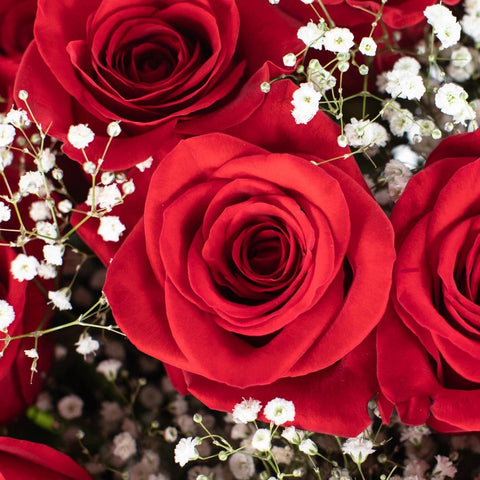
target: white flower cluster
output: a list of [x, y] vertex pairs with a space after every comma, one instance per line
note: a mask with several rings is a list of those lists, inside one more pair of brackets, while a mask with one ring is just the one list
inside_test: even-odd
[[459, 123], [464, 125], [468, 122], [474, 121], [476, 117], [476, 113], [473, 107], [467, 102], [468, 94], [461, 86], [453, 83], [447, 83], [440, 87], [435, 96], [435, 104], [443, 114], [451, 115], [454, 123]]
[[475, 42], [480, 42], [480, 0], [465, 0], [464, 3], [465, 14], [461, 21], [461, 25], [464, 33], [471, 37]]
[[[295, 417], [295, 407], [293, 402], [280, 398], [275, 398], [267, 403], [264, 409], [264, 417], [276, 425], [281, 425], [285, 423], [293, 421]], [[258, 417], [258, 413], [260, 412], [262, 407], [261, 402], [250, 397], [235, 405], [232, 412], [234, 422], [246, 424], [246, 423], [255, 421]]]
[[367, 147], [378, 146], [383, 147], [386, 145], [389, 138], [387, 131], [383, 126], [376, 122], [372, 122], [368, 120], [358, 120], [355, 118], [351, 118], [349, 123], [344, 126], [344, 133], [348, 140], [348, 144], [354, 147]]
[[454, 45], [460, 40], [461, 30], [461, 26], [448, 8], [442, 5], [430, 5], [424, 10], [424, 14], [427, 19], [427, 22], [431, 25], [436, 36], [441, 43], [441, 49], [445, 49]]
[[385, 90], [390, 95], [395, 98], [402, 98], [410, 100], [414, 99], [418, 100], [422, 97], [426, 90], [423, 82], [423, 78], [419, 74], [421, 67], [420, 63], [414, 57], [403, 57], [395, 62], [393, 69], [385, 74], [386, 81]]

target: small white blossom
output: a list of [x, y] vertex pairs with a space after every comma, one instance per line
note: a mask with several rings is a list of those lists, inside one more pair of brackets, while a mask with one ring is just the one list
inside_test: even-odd
[[2, 171], [7, 167], [11, 165], [14, 157], [12, 151], [9, 149], [5, 149], [7, 148], [0, 147], [0, 170]]
[[122, 196], [120, 190], [116, 184], [112, 184], [104, 187], [100, 187], [96, 193], [96, 197], [95, 199], [100, 208], [110, 210], [115, 206], [122, 202]]
[[310, 82], [306, 83], [302, 83], [298, 89], [294, 91], [293, 95], [292, 104], [294, 107], [292, 114], [297, 124], [305, 124], [312, 120], [319, 109], [319, 102], [321, 98], [321, 93], [316, 90], [314, 85]]
[[88, 161], [84, 162], [82, 167], [85, 173], [86, 173], [89, 175], [94, 175], [96, 171], [96, 165], [91, 161]]
[[87, 125], [83, 124], [76, 125], [71, 125], [69, 129], [67, 137], [69, 142], [74, 148], [81, 149], [87, 147], [89, 143], [93, 141], [95, 136], [93, 132]]
[[31, 280], [36, 276], [39, 263], [35, 257], [26, 255], [21, 253], [11, 262], [11, 266], [10, 270], [14, 278], [20, 281]]
[[402, 425], [401, 430], [401, 434], [400, 438], [401, 442], [409, 441], [415, 445], [419, 445], [423, 437], [430, 435], [431, 432], [429, 428], [425, 425], [416, 426], [412, 426]]
[[358, 464], [364, 462], [370, 453], [374, 453], [373, 443], [370, 440], [356, 437], [347, 439], [342, 446], [342, 450], [344, 454], [350, 455], [354, 462]]
[[78, 418], [82, 415], [84, 402], [81, 398], [76, 395], [69, 395], [64, 397], [59, 401], [57, 405], [57, 409], [61, 417], [70, 420]]
[[452, 478], [453, 479], [457, 471], [457, 469], [453, 464], [451, 460], [447, 457], [439, 455], [436, 455], [435, 458], [437, 463], [434, 468], [432, 475], [435, 478], [442, 480], [446, 477]]
[[19, 187], [20, 193], [24, 196], [31, 194], [39, 194], [44, 186], [44, 181], [41, 172], [37, 171], [28, 171], [21, 176], [19, 180]]
[[305, 26], [300, 27], [297, 33], [297, 38], [301, 40], [307, 47], [316, 49], [321, 50], [323, 46], [323, 37], [325, 33], [326, 29], [326, 25], [323, 19], [320, 23], [316, 24], [315, 22], [311, 21]]
[[261, 402], [252, 398], [247, 399], [243, 399], [242, 402], [236, 404], [234, 407], [232, 413], [234, 423], [240, 423], [244, 424], [255, 421], [257, 418], [258, 414], [262, 407]]
[[230, 456], [228, 461], [230, 470], [235, 478], [235, 479], [240, 480], [248, 480], [254, 475], [255, 471], [255, 467], [254, 462], [252, 457], [243, 453], [237, 452]]
[[384, 127], [375, 122], [371, 122], [368, 120], [357, 120], [356, 118], [352, 118], [349, 123], [344, 126], [344, 134], [346, 135], [348, 142], [351, 146], [359, 147], [364, 146], [364, 147], [377, 145], [378, 146], [385, 146], [388, 140], [388, 135]]
[[348, 469], [342, 468], [344, 469], [336, 468], [331, 470], [330, 476], [328, 480], [352, 480], [352, 478], [349, 473]]
[[122, 190], [125, 195], [129, 195], [135, 192], [135, 185], [132, 179], [128, 181], [122, 184]]
[[148, 158], [142, 162], [137, 164], [136, 167], [140, 172], [144, 172], [146, 169], [150, 168], [153, 162], [153, 157], [150, 157]]
[[77, 346], [76, 351], [85, 357], [90, 354], [95, 352], [99, 349], [100, 345], [98, 341], [93, 339], [89, 334], [84, 332], [80, 335], [79, 340], [74, 344]]
[[463, 17], [461, 21], [461, 25], [463, 30], [465, 34], [469, 36], [476, 42], [480, 42], [480, 15], [473, 13], [472, 14], [468, 14]]
[[15, 129], [12, 125], [4, 123], [0, 123], [0, 147], [5, 147], [9, 145], [14, 141], [15, 137]]
[[58, 233], [55, 225], [52, 223], [44, 221], [40, 221], [35, 224], [35, 229], [38, 235], [47, 243], [54, 243], [58, 236]]
[[440, 87], [435, 96], [435, 105], [444, 113], [453, 116], [453, 122], [458, 123], [465, 124], [466, 121], [475, 119], [475, 110], [467, 103], [468, 94], [461, 86], [451, 83], [447, 83]]
[[11, 216], [11, 211], [10, 207], [3, 202], [0, 201], [0, 222], [2, 222], [10, 220]]
[[408, 182], [412, 175], [411, 171], [401, 162], [397, 160], [393, 159], [386, 164], [384, 172], [385, 179], [388, 183], [388, 192], [393, 201], [397, 201], [403, 192]]
[[113, 437], [113, 454], [121, 459], [121, 460], [126, 461], [131, 457], [137, 452], [136, 441], [129, 432], [123, 432]]
[[7, 122], [18, 128], [29, 127], [30, 123], [27, 112], [21, 109], [16, 109], [12, 106], [11, 110], [7, 114], [5, 118], [6, 122]]
[[36, 222], [42, 221], [44, 220], [51, 219], [51, 213], [50, 209], [48, 205], [45, 201], [41, 200], [39, 201], [32, 202], [29, 208], [29, 215], [32, 220]]
[[53, 169], [56, 163], [56, 158], [54, 153], [48, 148], [47, 148], [42, 151], [37, 159], [35, 159], [35, 162], [43, 172], [48, 172]]
[[15, 319], [15, 312], [13, 308], [6, 300], [0, 299], [0, 331], [6, 331], [8, 327], [12, 324]]
[[298, 445], [303, 439], [305, 434], [302, 430], [297, 430], [294, 426], [291, 426], [284, 428], [283, 433], [282, 431], [281, 437], [285, 438], [289, 443], [296, 444]]
[[335, 27], [325, 33], [324, 37], [324, 46], [326, 50], [337, 53], [347, 53], [354, 45], [354, 37], [351, 31], [347, 28], [343, 28]]
[[392, 148], [391, 152], [394, 159], [401, 162], [404, 165], [411, 170], [413, 170], [419, 166], [423, 158], [419, 155], [407, 145], [402, 144]]
[[48, 291], [48, 297], [51, 302], [53, 306], [62, 311], [71, 310], [72, 306], [70, 302], [70, 296], [69, 292], [64, 289], [62, 289], [55, 291]]
[[318, 453], [318, 448], [316, 444], [310, 439], [304, 439], [299, 445], [298, 447], [300, 451], [310, 456], [315, 455]]
[[307, 73], [309, 81], [313, 84], [314, 88], [322, 93], [336, 86], [336, 78], [329, 72], [321, 66], [320, 62], [316, 59], [311, 59], [307, 68]]
[[45, 260], [47, 263], [55, 266], [59, 266], [63, 264], [64, 247], [61, 245], [52, 244], [48, 244], [43, 246], [43, 253]]
[[396, 111], [390, 116], [389, 120], [389, 124], [390, 130], [393, 135], [401, 137], [413, 127], [414, 123], [414, 118], [411, 112], [405, 109], [401, 109], [400, 111]]
[[359, 47], [359, 51], [363, 54], [367, 56], [375, 56], [377, 48], [377, 45], [375, 41], [370, 37], [363, 37], [360, 43]]
[[196, 448], [195, 448], [199, 443], [197, 438], [190, 437], [186, 438], [182, 438], [176, 446], [175, 448], [174, 455], [175, 462], [179, 464], [182, 467], [186, 465], [190, 461], [197, 459], [200, 456]]
[[397, 60], [394, 65], [393, 68], [394, 71], [408, 73], [412, 75], [418, 75], [421, 69], [420, 63], [414, 57], [404, 56]]
[[254, 434], [252, 438], [251, 443], [252, 447], [262, 452], [270, 450], [271, 446], [270, 429], [260, 428]]
[[34, 348], [30, 349], [28, 349], [24, 350], [24, 354], [29, 358], [36, 359], [40, 358], [39, 357], [37, 350]]
[[104, 241], [109, 241], [118, 242], [123, 232], [126, 228], [121, 222], [118, 216], [104, 216], [100, 218], [100, 225], [97, 231], [98, 234], [102, 237]]
[[37, 273], [40, 278], [47, 279], [51, 279], [56, 278], [58, 273], [56, 267], [44, 261], [42, 261], [37, 268]]
[[294, 450], [288, 445], [284, 447], [272, 446], [271, 450], [273, 455], [278, 463], [288, 465], [290, 465], [295, 455]]
[[57, 206], [59, 211], [64, 214], [68, 213], [72, 210], [73, 206], [70, 200], [66, 199], [64, 199], [59, 202]]
[[287, 422], [293, 421], [295, 417], [295, 407], [293, 402], [277, 397], [267, 403], [264, 409], [264, 414], [267, 419], [272, 422], [276, 425], [281, 425]]
[[385, 91], [393, 97], [395, 98], [416, 99], [418, 100], [422, 97], [426, 90], [421, 75], [412, 75], [410, 72], [398, 69], [397, 71], [395, 69], [386, 73], [386, 80]]
[[119, 122], [112, 122], [108, 124], [107, 129], [107, 135], [113, 138], [113, 137], [117, 137], [121, 132], [122, 131], [120, 126]]
[[102, 361], [97, 365], [96, 370], [99, 373], [105, 376], [106, 380], [113, 381], [117, 378], [118, 371], [120, 370], [122, 364], [119, 360], [115, 359], [107, 359]]

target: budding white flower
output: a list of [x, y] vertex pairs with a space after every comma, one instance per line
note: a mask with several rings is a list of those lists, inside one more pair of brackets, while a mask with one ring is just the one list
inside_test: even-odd
[[12, 261], [10, 269], [12, 274], [14, 278], [20, 281], [31, 280], [36, 276], [39, 263], [35, 257], [26, 255], [21, 253]]
[[76, 351], [80, 354], [85, 356], [89, 354], [94, 353], [99, 349], [100, 345], [98, 341], [93, 339], [88, 333], [85, 332], [80, 335], [79, 340], [74, 344], [77, 346]]
[[176, 446], [175, 448], [174, 455], [175, 462], [179, 464], [182, 467], [186, 465], [189, 461], [197, 459], [200, 456], [196, 448], [195, 448], [199, 443], [197, 438], [190, 437], [186, 438], [182, 438]]
[[122, 132], [119, 122], [112, 122], [108, 124], [107, 129], [107, 135], [110, 137], [116, 137]]
[[2, 222], [10, 220], [11, 216], [11, 211], [10, 207], [3, 202], [0, 201], [0, 222]]
[[325, 33], [323, 43], [326, 50], [333, 52], [343, 53], [347, 53], [353, 47], [354, 43], [354, 37], [351, 31], [347, 28], [343, 28], [335, 27]]
[[440, 87], [435, 96], [435, 105], [444, 113], [453, 116], [453, 121], [456, 123], [460, 123], [465, 124], [466, 120], [475, 120], [475, 111], [467, 102], [468, 94], [461, 86], [451, 83], [447, 83]]
[[71, 202], [67, 199], [63, 199], [65, 200], [60, 201], [57, 206], [59, 211], [64, 214], [68, 213], [72, 210], [73, 206]]
[[264, 414], [267, 419], [272, 422], [276, 425], [281, 425], [287, 422], [293, 421], [295, 417], [295, 407], [293, 402], [277, 397], [267, 403], [264, 409]]
[[104, 216], [100, 218], [100, 224], [97, 232], [105, 241], [109, 241], [118, 242], [123, 232], [125, 231], [126, 227], [123, 225], [118, 216]]
[[22, 89], [22, 90], [19, 91], [18, 96], [20, 100], [24, 101], [28, 99], [28, 93], [27, 91]]
[[12, 125], [4, 123], [0, 123], [0, 147], [5, 147], [9, 145], [14, 141], [15, 137], [15, 129]]
[[283, 57], [283, 61], [284, 65], [288, 67], [292, 67], [295, 66], [296, 62], [296, 55], [292, 53], [288, 53]]
[[107, 359], [100, 362], [97, 366], [96, 371], [104, 375], [106, 379], [110, 381], [114, 381], [117, 377], [118, 372], [120, 369], [122, 364], [119, 360], [115, 359]]
[[236, 404], [233, 409], [232, 413], [234, 422], [244, 424], [255, 421], [262, 406], [260, 401], [250, 398], [248, 399], [243, 399], [242, 402]]
[[142, 162], [136, 165], [136, 168], [141, 171], [139, 172], [143, 172], [147, 169], [150, 168], [153, 162], [153, 157], [150, 157], [148, 158]]
[[299, 444], [302, 440], [305, 434], [302, 430], [297, 430], [294, 426], [290, 426], [285, 428], [284, 427], [283, 433], [282, 431], [281, 437], [285, 438], [289, 443], [295, 444]]
[[370, 454], [374, 453], [373, 444], [370, 440], [356, 437], [347, 439], [342, 446], [343, 453], [350, 455], [354, 462], [358, 464], [363, 463]]
[[251, 443], [252, 447], [262, 452], [270, 450], [271, 446], [270, 429], [261, 428], [256, 431], [252, 438]]
[[3, 171], [6, 167], [11, 165], [14, 157], [12, 152], [10, 149], [6, 149], [2, 147], [0, 147], [0, 171]]
[[375, 56], [377, 48], [377, 45], [373, 38], [369, 37], [363, 37], [360, 43], [359, 47], [359, 51], [363, 54], [367, 56]]
[[292, 114], [297, 124], [305, 124], [312, 120], [319, 109], [319, 102], [321, 98], [321, 93], [316, 90], [314, 85], [310, 82], [306, 83], [302, 83], [298, 89], [293, 92], [293, 98], [291, 103], [294, 107]]
[[309, 63], [307, 69], [307, 73], [309, 81], [313, 83], [314, 88], [322, 93], [336, 86], [336, 78], [329, 72], [321, 66], [320, 62], [316, 59], [312, 59]]
[[297, 32], [297, 38], [301, 40], [307, 47], [316, 49], [321, 50], [323, 46], [323, 37], [327, 28], [324, 20], [317, 24], [311, 20], [306, 26], [301, 26]]
[[62, 311], [67, 310], [71, 310], [72, 306], [70, 302], [70, 294], [68, 290], [64, 289], [62, 289], [55, 291], [48, 291], [48, 297], [52, 304], [58, 309]]
[[28, 171], [21, 176], [19, 180], [19, 187], [20, 193], [24, 196], [31, 194], [40, 194], [40, 193], [44, 186], [44, 181], [41, 172], [37, 171]]
[[388, 140], [388, 135], [386, 129], [378, 123], [365, 120], [357, 120], [356, 118], [352, 118], [349, 123], [344, 126], [344, 132], [348, 140], [348, 143], [352, 146], [385, 146]]
[[302, 440], [298, 447], [300, 451], [308, 455], [312, 456], [317, 454], [318, 452], [318, 448], [316, 444], [310, 439], [305, 439], [303, 440]]
[[87, 173], [89, 175], [94, 175], [96, 170], [96, 166], [93, 162], [89, 161], [86, 161], [83, 165], [82, 167], [86, 174]]
[[6, 331], [8, 327], [12, 324], [15, 319], [15, 312], [13, 308], [6, 300], [0, 299], [0, 331]]
[[28, 349], [24, 350], [24, 354], [29, 358], [35, 359], [34, 360], [39, 358], [39, 355], [36, 349], [34, 348], [30, 349]]
[[112, 183], [115, 179], [115, 174], [114, 172], [106, 171], [107, 172], [103, 172], [101, 176], [101, 181], [103, 185], [108, 185]]
[[70, 420], [81, 417], [83, 411], [83, 407], [84, 403], [82, 399], [76, 395], [68, 395], [59, 400], [57, 407], [60, 416], [68, 420]]
[[69, 142], [74, 148], [81, 149], [87, 147], [89, 143], [93, 141], [95, 136], [93, 132], [87, 125], [83, 124], [76, 125], [71, 125], [68, 132], [67, 137]]
[[122, 184], [122, 190], [125, 195], [129, 195], [133, 193], [135, 190], [135, 185], [133, 181], [134, 180], [130, 180]]

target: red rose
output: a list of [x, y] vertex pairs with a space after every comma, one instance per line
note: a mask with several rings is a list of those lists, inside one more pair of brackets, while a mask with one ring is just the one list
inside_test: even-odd
[[365, 405], [377, 390], [373, 338], [370, 334], [384, 312], [389, 289], [393, 256], [391, 225], [362, 182], [353, 158], [315, 166], [308, 160], [320, 158], [304, 153], [272, 153], [288, 146], [296, 148], [298, 138], [306, 141], [311, 129], [317, 142], [305, 142], [304, 149], [321, 152], [324, 160], [346, 152], [337, 146], [338, 127], [326, 116], [319, 114], [307, 130], [299, 128], [284, 113], [263, 108], [251, 125], [241, 130], [247, 138], [257, 136], [272, 147], [269, 151], [235, 137], [222, 134], [211, 134], [182, 141], [160, 164], [152, 177], [142, 217], [120, 248], [109, 267], [104, 288], [119, 326], [139, 349], [163, 361], [176, 387], [184, 393], [190, 392], [213, 409], [229, 410], [244, 397], [252, 396], [265, 402], [277, 396], [294, 401], [297, 410], [296, 423], [304, 428], [349, 436], [357, 434], [370, 423]]
[[[33, 403], [42, 386], [45, 372], [49, 365], [51, 356], [51, 348], [48, 339], [39, 339], [37, 348], [39, 359], [36, 367], [37, 371], [33, 376], [31, 381], [31, 373], [32, 359], [24, 355], [24, 350], [33, 348], [35, 345], [33, 337], [21, 340], [11, 340], [0, 359], [0, 420], [0, 424], [11, 420], [22, 412], [29, 405]], [[10, 271], [10, 264], [17, 254], [14, 250], [3, 246], [0, 250], [0, 298], [8, 303], [13, 309], [15, 313], [15, 318], [13, 322], [7, 329], [9, 336], [15, 336], [34, 331], [45, 324], [48, 317], [46, 302], [44, 297], [36, 285], [30, 282], [20, 282], [14, 279]], [[0, 351], [4, 346], [5, 333], [0, 331]]]
[[49, 447], [44, 445], [23, 440], [5, 437], [0, 437], [0, 478], [6, 480], [26, 480], [37, 479], [60, 480], [92, 480], [89, 474], [70, 458], [64, 454]]
[[[38, 121], [48, 127], [51, 135], [65, 142], [70, 124], [86, 123], [96, 132], [96, 138], [86, 151], [93, 162], [102, 157], [107, 138], [106, 125], [113, 120], [121, 120], [122, 134], [115, 139], [103, 165], [105, 169], [121, 169], [135, 165], [161, 149], [166, 152], [184, 135], [202, 133], [223, 128], [244, 119], [263, 97], [258, 85], [268, 78], [266, 69], [258, 70], [268, 58], [280, 63], [282, 55], [293, 45], [300, 45], [295, 35], [298, 23], [279, 11], [272, 11], [267, 24], [259, 24], [263, 11], [270, 6], [254, 0], [127, 0], [97, 0], [62, 2], [39, 0], [34, 41], [26, 53], [18, 74], [15, 90], [26, 89], [29, 94], [29, 102]], [[204, 116], [225, 104], [231, 104], [236, 97], [238, 104], [234, 112], [218, 117], [214, 115]], [[82, 154], [68, 143], [63, 147], [71, 157], [82, 160]]]
[[[0, 96], [4, 98], [7, 102], [11, 100], [14, 79], [21, 59], [24, 52], [33, 37], [33, 24], [35, 16], [36, 6], [36, 0], [3, 0], [0, 5]], [[4, 110], [5, 105], [0, 104], [0, 110]]]
[[[398, 257], [394, 270], [391, 306], [378, 331], [378, 357], [380, 386], [387, 400], [395, 405], [403, 422], [416, 425], [426, 423], [439, 431], [448, 432], [467, 430], [480, 430], [480, 344], [479, 262], [480, 198], [478, 187], [480, 176], [480, 133], [457, 135], [444, 140], [429, 158], [426, 168], [411, 179], [402, 196], [395, 206], [391, 218], [396, 234]], [[383, 408], [387, 418], [391, 407], [384, 403]]]

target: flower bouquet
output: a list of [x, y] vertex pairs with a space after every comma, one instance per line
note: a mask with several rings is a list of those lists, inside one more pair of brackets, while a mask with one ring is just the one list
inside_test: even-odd
[[480, 137], [477, 129], [480, 109], [480, 2], [471, 0], [275, 0], [22, 0], [4, 0], [0, 13], [0, 321], [0, 478], [105, 479], [280, 480], [285, 478], [410, 480], [479, 479], [480, 473], [480, 355], [480, 236]]

